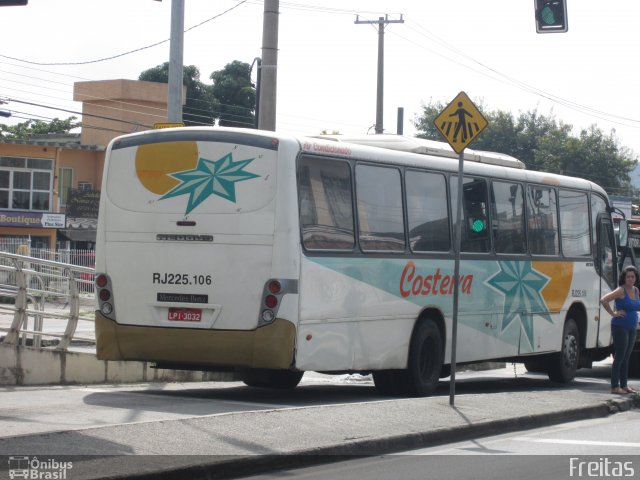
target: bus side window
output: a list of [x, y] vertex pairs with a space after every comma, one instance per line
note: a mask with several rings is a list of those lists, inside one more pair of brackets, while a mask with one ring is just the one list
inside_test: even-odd
[[407, 213], [409, 225], [409, 237], [411, 249], [415, 252], [425, 252], [432, 251], [449, 252], [451, 247], [449, 219], [446, 197], [446, 178], [443, 174], [407, 170], [405, 177], [407, 204]]
[[356, 190], [358, 221], [359, 241], [362, 251], [386, 251], [405, 252], [405, 235], [401, 179], [400, 171], [395, 168], [358, 164], [356, 168]]
[[564, 256], [572, 257], [577, 256], [591, 256], [591, 243], [589, 223], [588, 197], [586, 193], [563, 189], [559, 189], [559, 203], [562, 249]]
[[491, 188], [492, 224], [494, 242], [494, 246], [496, 253], [526, 253], [526, 248], [525, 230], [524, 219], [524, 202], [521, 184], [494, 181]]
[[526, 204], [527, 210], [529, 245], [530, 253], [534, 255], [557, 255], [559, 251], [558, 220], [557, 213], [557, 199], [555, 190], [550, 187], [546, 187], [530, 185], [527, 187]]
[[298, 174], [299, 203], [303, 245], [307, 250], [352, 250], [355, 244], [352, 201], [351, 174], [349, 164], [345, 162], [304, 157], [300, 159]]

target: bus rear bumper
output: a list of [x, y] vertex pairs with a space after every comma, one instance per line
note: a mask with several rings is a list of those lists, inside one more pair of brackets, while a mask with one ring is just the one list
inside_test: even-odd
[[228, 330], [211, 330], [123, 325], [103, 316], [100, 311], [95, 311], [96, 348], [98, 360], [123, 360], [168, 363], [192, 368], [200, 366], [206, 369], [218, 366], [223, 367], [247, 367], [254, 368], [287, 369], [292, 366], [294, 359], [296, 332], [295, 326], [289, 321], [278, 318], [268, 325], [250, 331]]

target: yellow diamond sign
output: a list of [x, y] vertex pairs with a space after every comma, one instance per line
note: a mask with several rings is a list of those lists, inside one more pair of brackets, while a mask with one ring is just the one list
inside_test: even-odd
[[460, 154], [486, 127], [488, 123], [465, 92], [460, 92], [448, 106], [435, 118], [434, 123], [435, 127], [439, 130], [456, 153]]

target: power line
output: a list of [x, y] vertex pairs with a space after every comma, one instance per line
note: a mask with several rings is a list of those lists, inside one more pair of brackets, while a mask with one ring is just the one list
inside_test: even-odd
[[41, 104], [34, 103], [11, 98], [7, 101], [14, 102], [37, 107], [67, 112], [68, 113], [102, 119], [119, 122], [125, 124], [133, 125], [137, 127], [145, 127], [152, 128], [151, 126], [142, 124], [141, 123], [131, 122], [125, 120], [93, 114], [79, 112], [71, 110], [58, 107], [54, 107]]
[[[455, 60], [422, 44], [405, 37], [394, 31], [390, 31], [391, 34], [458, 65], [494, 80], [514, 87], [589, 116], [616, 124], [640, 129], [640, 120], [633, 118], [616, 114], [593, 108], [586, 105], [563, 98], [521, 81], [475, 59], [461, 50], [453, 46], [428, 30], [418, 22], [413, 22], [407, 18], [408, 28], [423, 37], [445, 49], [450, 51], [481, 68], [481, 70]], [[355, 10], [333, 8], [289, 2], [279, 2], [283, 8], [288, 9], [340, 15], [355, 15]], [[54, 63], [32, 62], [4, 55], [0, 56], [9, 59], [33, 65], [78, 65], [102, 61], [135, 52], [167, 41], [160, 42], [104, 59], [93, 60], [86, 62], [68, 62]], [[225, 11], [190, 27], [186, 32], [217, 18], [244, 4], [264, 4], [260, 1], [250, 0], [238, 0], [238, 3]], [[60, 73], [37, 69], [33, 69], [57, 75], [66, 75]], [[189, 99], [198, 102], [205, 102], [199, 99]], [[0, 62], [10, 65], [15, 65], [8, 62]], [[24, 66], [16, 65], [23, 68], [34, 68]], [[208, 112], [204, 109], [199, 109], [203, 112]], [[366, 13], [376, 14], [371, 11]], [[335, 122], [334, 118], [329, 122]]]
[[[576, 111], [587, 114], [596, 118], [625, 126], [636, 128], [640, 128], [640, 124], [640, 120], [614, 114], [593, 108], [558, 96], [553, 94], [503, 73], [477, 60], [471, 56], [451, 45], [419, 24], [416, 24], [422, 32], [412, 28], [410, 23], [409, 28], [417, 33], [468, 60], [489, 71], [501, 78], [497, 78], [463, 63], [458, 62], [440, 53], [411, 41], [395, 32], [391, 33], [453, 63], [481, 74], [494, 80], [509, 84], [529, 93], [533, 94]], [[614, 120], [612, 118], [639, 124], [639, 125], [631, 125]]]
[[[70, 66], [92, 64], [115, 59], [134, 53], [155, 47], [170, 41], [170, 39], [166, 39], [155, 43], [118, 54], [98, 59], [75, 62], [39, 62], [27, 60], [0, 54], [0, 57], [33, 65], [46, 66]], [[220, 17], [246, 3], [249, 0], [242, 0], [241, 2], [225, 11], [188, 28], [183, 32], [186, 33], [204, 24]]]

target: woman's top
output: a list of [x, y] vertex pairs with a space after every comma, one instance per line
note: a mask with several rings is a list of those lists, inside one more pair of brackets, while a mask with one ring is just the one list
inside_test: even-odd
[[625, 312], [625, 315], [621, 317], [613, 317], [611, 321], [611, 325], [615, 325], [623, 327], [630, 330], [636, 330], [638, 323], [638, 311], [640, 308], [640, 300], [630, 298], [625, 288], [623, 287], [625, 294], [624, 298], [615, 299], [615, 304], [616, 310], [620, 310]]

